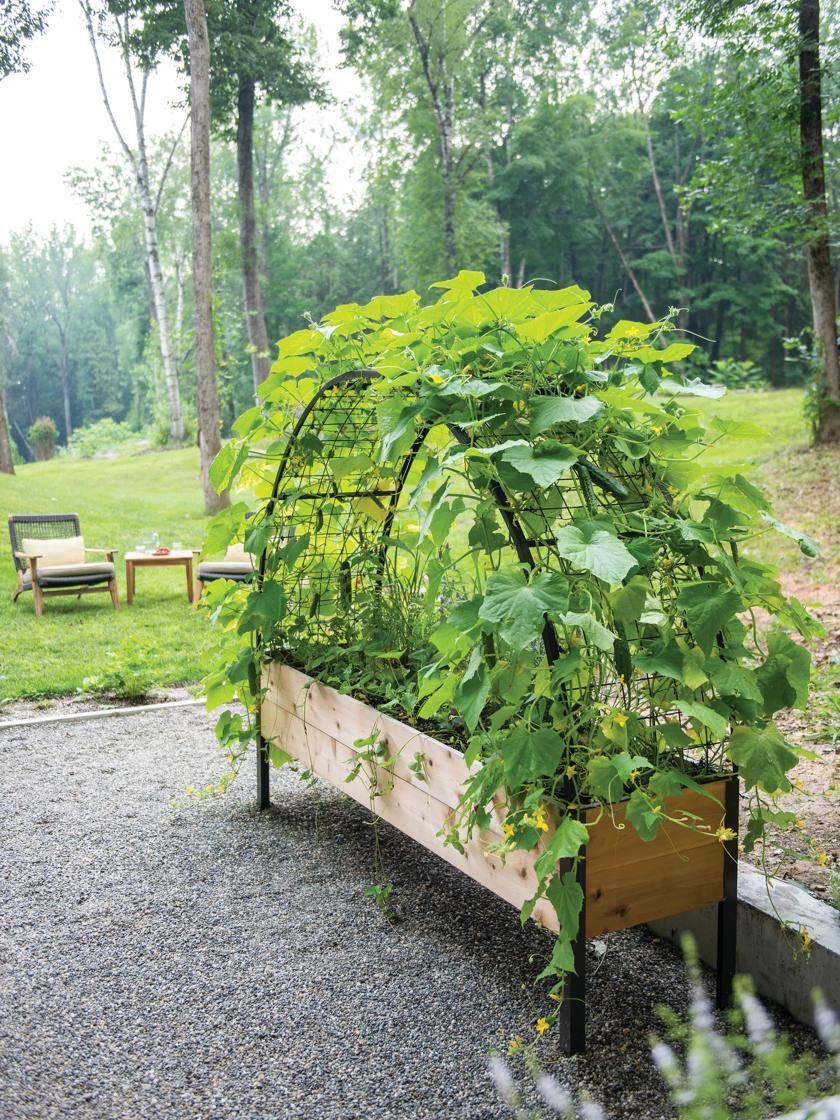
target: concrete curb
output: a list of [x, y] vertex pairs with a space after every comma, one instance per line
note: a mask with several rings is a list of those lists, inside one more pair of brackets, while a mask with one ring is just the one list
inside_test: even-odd
[[55, 723], [84, 721], [141, 714], [168, 709], [202, 705], [206, 702], [204, 697], [193, 699], [159, 702], [148, 704], [139, 704], [128, 707], [120, 707], [84, 710], [80, 712], [65, 713], [51, 716], [36, 717], [0, 722], [0, 731]]
[[[818, 987], [833, 1010], [840, 1012], [840, 912], [788, 882], [770, 880], [770, 898], [765, 877], [743, 862], [739, 864], [737, 972], [752, 976], [758, 994], [784, 1007], [799, 1021], [814, 1026], [812, 991]], [[677, 943], [682, 932], [693, 933], [702, 960], [714, 967], [716, 960], [716, 906], [699, 909], [652, 923], [650, 927], [657, 935]], [[800, 933], [807, 930], [811, 940], [809, 951], [803, 948]], [[790, 929], [783, 929], [780, 920], [789, 923]]]
[[778, 1120], [840, 1120], [840, 1097], [832, 1097], [816, 1103], [797, 1112], [778, 1118]]

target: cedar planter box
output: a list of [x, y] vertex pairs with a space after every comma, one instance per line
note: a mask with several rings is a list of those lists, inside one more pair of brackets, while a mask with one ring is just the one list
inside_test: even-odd
[[[262, 684], [268, 690], [261, 707], [261, 735], [340, 790], [516, 908], [533, 896], [537, 885], [532, 863], [539, 852], [511, 851], [504, 862], [490, 848], [504, 842], [501, 812], [489, 828], [465, 841], [463, 854], [444, 842], [442, 834], [450, 828], [469, 771], [460, 752], [281, 663], [266, 664]], [[570, 976], [559, 1020], [564, 1048], [571, 1053], [583, 1049], [585, 1020], [585, 939], [718, 902], [718, 1003], [728, 1003], [734, 961], [737, 849], [732, 841], [723, 845], [714, 834], [725, 817], [727, 826], [737, 828], [738, 778], [730, 775], [707, 784], [716, 801], [690, 790], [668, 801], [668, 816], [681, 809], [696, 816], [711, 829], [707, 834], [666, 822], [652, 841], [643, 842], [630, 824], [623, 828], [623, 804], [596, 822], [599, 810], [584, 810], [582, 818], [592, 829], [579, 872], [585, 900], [576, 952], [576, 975]], [[378, 767], [378, 792], [371, 803], [370, 767], [366, 764], [352, 782], [346, 782], [359, 753], [353, 744], [376, 733], [387, 744], [388, 768]], [[544, 898], [534, 908], [533, 918], [548, 930], [558, 931], [556, 913]], [[259, 752], [260, 805], [268, 804], [268, 768], [264, 750]], [[425, 779], [408, 768], [418, 753], [423, 757]]]

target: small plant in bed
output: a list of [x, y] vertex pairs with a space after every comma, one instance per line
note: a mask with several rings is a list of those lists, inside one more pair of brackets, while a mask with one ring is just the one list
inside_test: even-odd
[[[708, 395], [708, 386], [679, 382], [679, 365], [695, 347], [673, 339], [671, 319], [645, 324], [623, 321], [601, 333], [602, 308], [582, 288], [485, 290], [481, 273], [460, 273], [428, 307], [413, 292], [340, 307], [319, 325], [284, 339], [258, 405], [243, 415], [213, 468], [218, 487], [245, 482], [263, 499], [252, 517], [240, 505], [216, 520], [207, 549], [241, 539], [260, 570], [253, 588], [211, 587], [208, 603], [217, 621], [244, 642], [236, 659], [207, 677], [210, 702], [240, 698], [252, 712], [260, 702], [263, 663], [278, 659], [377, 705], [460, 745], [472, 770], [447, 839], [456, 846], [503, 814], [502, 857], [520, 849], [533, 853], [538, 886], [522, 917], [547, 898], [561, 928], [545, 975], [559, 998], [570, 969], [583, 899], [575, 868], [588, 835], [583, 806], [609, 819], [619, 801], [642, 839], [653, 839], [666, 820], [699, 829], [697, 818], [671, 807], [684, 790], [706, 796], [702, 779], [739, 767], [750, 796], [746, 844], [753, 845], [777, 814], [772, 797], [791, 788], [786, 775], [800, 755], [772, 723], [776, 710], [807, 703], [809, 653], [789, 632], [809, 637], [817, 627], [799, 602], [785, 598], [772, 572], [742, 551], [755, 533], [787, 529], [771, 518], [763, 495], [740, 473], [704, 467], [701, 452], [728, 432], [728, 422], [692, 408], [692, 394]], [[235, 767], [257, 724], [226, 713], [219, 731]], [[720, 813], [719, 841], [733, 841]], [[759, 631], [758, 615], [774, 620], [769, 630]]]

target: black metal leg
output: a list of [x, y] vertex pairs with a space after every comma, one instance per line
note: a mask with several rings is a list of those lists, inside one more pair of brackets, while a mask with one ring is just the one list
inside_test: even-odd
[[725, 797], [725, 809], [724, 826], [736, 833], [735, 838], [724, 843], [724, 899], [718, 904], [717, 925], [717, 984], [716, 989], [717, 1007], [725, 1009], [731, 1002], [733, 980], [736, 968], [737, 931], [738, 855], [739, 780], [736, 775], [727, 782]]
[[258, 809], [262, 811], [270, 808], [270, 771], [267, 746], [262, 736], [258, 735], [256, 744], [257, 750], [257, 799]]
[[585, 850], [577, 865], [577, 880], [582, 889], [584, 899], [578, 933], [573, 942], [574, 961], [576, 972], [567, 977], [564, 999], [557, 1019], [561, 1049], [567, 1057], [584, 1051], [586, 1047], [586, 893]]

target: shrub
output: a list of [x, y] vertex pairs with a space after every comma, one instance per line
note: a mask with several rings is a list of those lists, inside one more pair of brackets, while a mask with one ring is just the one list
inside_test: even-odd
[[762, 389], [768, 387], [768, 380], [760, 367], [750, 360], [741, 361], [731, 358], [714, 362], [708, 372], [709, 379], [714, 382], [725, 386], [730, 389]]
[[69, 454], [74, 458], [89, 458], [113, 456], [119, 453], [149, 446], [151, 441], [141, 433], [133, 432], [125, 422], [117, 422], [107, 417], [75, 430], [68, 447]]
[[44, 461], [53, 458], [55, 454], [57, 437], [57, 428], [55, 422], [49, 417], [43, 416], [36, 419], [28, 430], [27, 435], [28, 440], [38, 461]]

